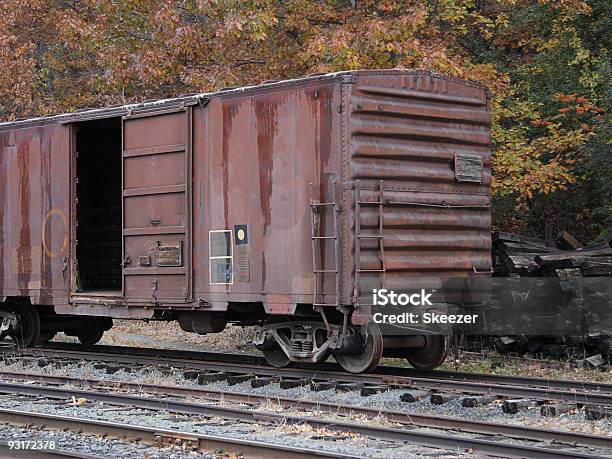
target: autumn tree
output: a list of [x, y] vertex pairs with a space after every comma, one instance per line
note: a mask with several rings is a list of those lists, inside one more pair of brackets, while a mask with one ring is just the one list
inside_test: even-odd
[[490, 88], [492, 98], [495, 225], [499, 228], [543, 235], [545, 220], [549, 227], [569, 229], [585, 240], [606, 236], [612, 226], [610, 158], [609, 154], [610, 34], [611, 5], [606, 0], [425, 0], [284, 0], [4, 0], [0, 5], [0, 117], [5, 119], [205, 91], [315, 73], [360, 68], [422, 68], [482, 82]]

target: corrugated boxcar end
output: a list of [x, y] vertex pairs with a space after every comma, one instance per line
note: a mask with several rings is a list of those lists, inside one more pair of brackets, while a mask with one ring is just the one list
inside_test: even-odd
[[[349, 96], [348, 119], [348, 135], [350, 139], [348, 190], [354, 204], [349, 223], [353, 229], [349, 261], [355, 268], [354, 277], [344, 285], [345, 294], [353, 290], [353, 297], [366, 303], [374, 288], [402, 289], [439, 288], [444, 279], [485, 274], [491, 269], [490, 250], [491, 211], [490, 206], [491, 161], [490, 150], [490, 117], [487, 92], [483, 86], [430, 73], [417, 71], [399, 75], [385, 74], [359, 74]], [[353, 319], [357, 324], [367, 320], [369, 307], [365, 306], [357, 310]]]

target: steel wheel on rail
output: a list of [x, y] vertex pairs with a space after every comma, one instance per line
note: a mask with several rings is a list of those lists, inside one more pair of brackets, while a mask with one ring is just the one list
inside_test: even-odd
[[[383, 339], [381, 331], [377, 324], [370, 322], [361, 328], [364, 335], [365, 344], [360, 354], [334, 354], [334, 357], [340, 366], [346, 371], [352, 373], [360, 373], [369, 372], [375, 369], [378, 365], [382, 356], [383, 348]], [[356, 329], [351, 327], [351, 330], [356, 333], [361, 333]]]
[[434, 369], [444, 362], [449, 352], [450, 346], [450, 340], [448, 336], [430, 335], [425, 335], [424, 337], [426, 341], [425, 347], [421, 348], [411, 349], [406, 349], [406, 359], [415, 369], [424, 371]]
[[23, 348], [34, 346], [38, 341], [40, 333], [40, 320], [39, 315], [35, 308], [30, 305], [19, 305], [14, 308], [14, 312], [19, 318], [17, 328], [9, 333], [16, 345]]
[[[276, 330], [276, 339], [273, 335], [271, 331], [263, 331], [263, 341], [257, 347], [262, 353], [267, 363], [271, 366], [278, 368], [282, 368], [288, 366], [291, 361], [289, 357], [278, 343], [277, 339], [290, 344], [290, 331], [282, 329]], [[269, 319], [265, 324], [272, 326], [280, 323], [273, 319]]]
[[273, 349], [266, 349], [261, 351], [267, 363], [272, 366], [278, 368], [282, 368], [288, 366], [290, 362], [289, 358], [280, 347]]

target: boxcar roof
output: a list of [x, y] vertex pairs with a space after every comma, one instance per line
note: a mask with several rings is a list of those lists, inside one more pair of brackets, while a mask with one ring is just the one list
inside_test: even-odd
[[280, 87], [320, 80], [331, 80], [356, 74], [422, 74], [459, 82], [469, 86], [475, 86], [486, 90], [485, 86], [476, 82], [449, 77], [426, 70], [416, 69], [393, 69], [389, 70], [366, 70], [344, 71], [310, 76], [294, 79], [266, 82], [260, 84], [235, 88], [222, 89], [214, 92], [193, 94], [172, 98], [155, 100], [103, 108], [91, 108], [81, 109], [74, 112], [38, 117], [28, 118], [5, 122], [0, 122], [0, 131], [52, 124], [86, 121], [105, 118], [124, 116], [132, 112], [178, 107], [182, 104], [187, 105], [193, 105], [198, 104], [205, 105], [212, 97], [232, 95], [268, 88]]

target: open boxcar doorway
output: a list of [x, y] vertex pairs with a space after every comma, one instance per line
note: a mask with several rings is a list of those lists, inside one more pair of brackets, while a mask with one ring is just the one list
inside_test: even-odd
[[122, 161], [121, 118], [104, 119], [77, 123], [74, 127], [76, 195], [75, 204], [76, 264], [76, 275], [74, 279], [77, 292], [122, 293], [122, 186], [121, 167]]

